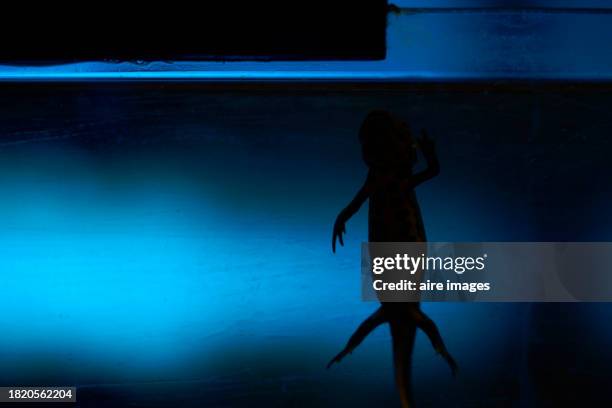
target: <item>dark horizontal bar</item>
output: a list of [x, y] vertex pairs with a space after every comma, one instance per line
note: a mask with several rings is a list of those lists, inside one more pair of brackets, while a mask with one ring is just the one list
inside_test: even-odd
[[0, 43], [0, 63], [30, 65], [86, 61], [150, 61], [169, 60], [173, 61], [232, 60], [370, 60], [383, 59], [386, 54], [386, 26], [387, 0], [372, 0], [361, 2], [344, 0], [310, 1], [299, 4], [289, 1], [258, 1], [244, 2], [216, 1], [195, 3], [184, 0], [177, 0], [163, 4], [152, 2], [138, 9], [122, 4], [109, 3], [61, 8], [55, 4], [22, 7], [18, 10], [8, 9], [3, 12], [3, 21], [8, 23], [0, 26], [0, 35], [5, 40]]

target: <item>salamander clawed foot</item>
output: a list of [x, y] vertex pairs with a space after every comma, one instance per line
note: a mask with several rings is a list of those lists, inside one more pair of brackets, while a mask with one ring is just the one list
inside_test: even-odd
[[453, 377], [456, 377], [458, 372], [459, 368], [456, 362], [452, 356], [448, 353], [444, 354], [442, 354], [442, 356], [450, 367]]
[[330, 360], [327, 365], [326, 368], [329, 369], [335, 364], [340, 363], [342, 359], [346, 356], [346, 354], [343, 350], [342, 352], [338, 353], [335, 357]]

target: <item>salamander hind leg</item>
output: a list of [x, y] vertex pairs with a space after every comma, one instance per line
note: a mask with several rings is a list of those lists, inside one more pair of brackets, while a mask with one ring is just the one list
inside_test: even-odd
[[381, 308], [380, 308], [363, 322], [361, 324], [349, 339], [344, 349], [328, 362], [327, 368], [330, 368], [333, 364], [338, 363], [346, 356], [354, 351], [369, 334], [380, 325], [386, 321], [384, 314]]
[[447, 349], [439, 331], [435, 323], [420, 309], [414, 309], [414, 319], [418, 327], [425, 332], [436, 352], [440, 354], [445, 359], [451, 370], [454, 377], [457, 374], [458, 366], [454, 359]]

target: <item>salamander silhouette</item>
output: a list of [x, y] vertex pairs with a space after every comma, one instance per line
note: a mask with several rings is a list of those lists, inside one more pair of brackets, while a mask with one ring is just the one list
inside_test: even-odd
[[[365, 182], [352, 201], [339, 214], [333, 227], [332, 249], [335, 254], [337, 240], [342, 246], [346, 223], [369, 199], [368, 230], [368, 242], [426, 242], [425, 230], [414, 188], [439, 174], [439, 164], [435, 150], [435, 145], [424, 130], [416, 143], [407, 124], [387, 111], [376, 110], [369, 113], [360, 128], [359, 135], [364, 160], [369, 169]], [[389, 323], [391, 333], [396, 384], [403, 408], [413, 407], [411, 387], [411, 361], [417, 327], [423, 330], [430, 340], [433, 347], [446, 361], [455, 376], [458, 366], [447, 350], [436, 325], [421, 309], [419, 302], [382, 302], [380, 307], [357, 328], [342, 351], [328, 363], [328, 368], [353, 352], [372, 331], [383, 323]], [[421, 150], [427, 162], [427, 169], [413, 175], [413, 168], [417, 159], [417, 147]]]

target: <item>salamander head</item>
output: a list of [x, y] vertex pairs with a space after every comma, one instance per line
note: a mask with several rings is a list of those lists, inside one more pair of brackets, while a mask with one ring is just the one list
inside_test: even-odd
[[397, 171], [409, 171], [417, 161], [416, 146], [409, 125], [404, 121], [387, 111], [383, 110], [373, 110], [366, 117], [361, 126], [359, 133], [359, 138], [361, 143], [363, 159], [369, 167], [377, 167]]

